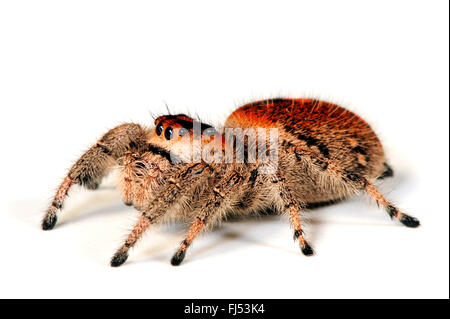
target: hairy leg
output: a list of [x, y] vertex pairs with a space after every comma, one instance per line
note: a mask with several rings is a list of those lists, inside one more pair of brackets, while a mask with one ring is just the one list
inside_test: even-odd
[[[345, 170], [336, 163], [331, 160], [305, 149], [298, 147], [294, 147], [296, 154], [305, 155], [310, 156], [317, 165], [322, 171], [335, 177], [346, 184], [349, 189], [353, 189], [356, 191], [365, 191], [370, 196], [379, 204], [383, 206], [391, 217], [399, 220], [403, 224], [408, 227], [417, 227], [420, 225], [420, 221], [414, 217], [408, 215], [401, 212], [378, 191], [373, 184], [370, 183], [367, 179], [356, 172]], [[389, 165], [385, 164], [387, 172], [385, 177], [392, 176], [393, 172]]]
[[306, 240], [304, 234], [300, 217], [300, 205], [292, 195], [291, 191], [285, 182], [285, 178], [280, 171], [274, 178], [276, 179], [276, 184], [279, 188], [279, 197], [282, 203], [283, 209], [289, 213], [290, 219], [294, 229], [294, 241], [298, 239], [302, 253], [306, 256], [310, 256], [314, 254], [314, 252], [312, 248]]
[[202, 230], [212, 219], [213, 216], [225, 210], [226, 205], [225, 201], [233, 202], [233, 198], [231, 198], [230, 193], [234, 191], [236, 194], [236, 189], [240, 187], [245, 181], [242, 175], [235, 171], [232, 172], [223, 177], [220, 182], [215, 185], [212, 192], [210, 192], [205, 204], [196, 217], [185, 238], [177, 251], [173, 256], [171, 260], [172, 265], [177, 266], [181, 264], [185, 257], [186, 251], [196, 237]]
[[[192, 190], [198, 183], [202, 183], [207, 176], [211, 173], [210, 166], [202, 164], [196, 163], [197, 164], [181, 165], [177, 172], [173, 173], [173, 177], [168, 179], [165, 185], [162, 186], [161, 189], [152, 201], [146, 205], [141, 217], [127, 238], [125, 242], [117, 251], [114, 255], [111, 261], [111, 266], [115, 267], [119, 266], [125, 262], [128, 256], [128, 252], [135, 244], [151, 224], [154, 223], [168, 211], [173, 208], [179, 198], [186, 194], [190, 194]], [[181, 181], [178, 183], [174, 182], [175, 179]], [[185, 178], [180, 178], [182, 176]]]
[[130, 123], [121, 125], [114, 128], [105, 134], [100, 140], [81, 156], [71, 168], [68, 174], [60, 185], [48, 210], [42, 222], [42, 229], [49, 230], [53, 228], [57, 220], [57, 214], [61, 209], [70, 187], [76, 184], [83, 186], [89, 189], [96, 189], [102, 180], [109, 172], [116, 162], [117, 159], [123, 156], [126, 151], [131, 148], [135, 148], [139, 149], [145, 147], [146, 141], [146, 131], [139, 125]]
[[367, 182], [365, 188], [365, 190], [369, 196], [371, 196], [378, 204], [383, 206], [386, 210], [392, 219], [393, 218], [398, 219], [403, 225], [414, 228], [420, 226], [420, 221], [416, 218], [409, 215], [403, 213], [383, 196], [371, 183]]
[[128, 236], [125, 242], [121, 248], [114, 255], [111, 260], [111, 266], [116, 267], [120, 266], [122, 264], [127, 260], [128, 256], [128, 250], [132, 247], [148, 228], [152, 222], [152, 218], [148, 216], [143, 212], [136, 225]]
[[205, 224], [205, 222], [198, 218], [196, 218], [194, 222], [190, 228], [187, 234], [185, 239], [184, 239], [176, 253], [173, 256], [171, 260], [171, 264], [175, 266], [176, 266], [180, 265], [183, 260], [184, 260], [187, 248], [188, 248], [196, 237], [201, 231], [203, 228]]
[[371, 183], [364, 177], [361, 176], [356, 173], [347, 172], [346, 174], [342, 176], [343, 181], [353, 187], [360, 191], [364, 191], [372, 198], [376, 201], [378, 205], [382, 205], [386, 210], [391, 218], [397, 219], [404, 225], [408, 227], [417, 227], [420, 225], [420, 221], [414, 217], [403, 213], [382, 195], [382, 193], [377, 190], [375, 186]]

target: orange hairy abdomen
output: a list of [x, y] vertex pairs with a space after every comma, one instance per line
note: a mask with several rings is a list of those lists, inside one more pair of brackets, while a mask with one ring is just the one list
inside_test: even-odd
[[344, 168], [358, 171], [369, 178], [374, 177], [381, 173], [385, 159], [382, 146], [377, 136], [368, 124], [360, 117], [352, 112], [332, 103], [310, 99], [270, 99], [247, 104], [237, 109], [229, 116], [225, 124], [225, 128], [235, 127], [246, 128], [278, 128], [280, 143], [284, 141], [303, 140], [307, 146], [318, 148], [322, 156], [338, 164]]

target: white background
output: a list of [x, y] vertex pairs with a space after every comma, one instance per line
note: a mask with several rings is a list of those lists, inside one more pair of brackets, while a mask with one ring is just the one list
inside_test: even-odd
[[[90, 1], [2, 1], [0, 5], [1, 208], [0, 217], [0, 297], [94, 297], [197, 298], [204, 297], [261, 298], [372, 297], [449, 297], [449, 219], [448, 138], [449, 128], [448, 1], [228, 1], [220, 3], [211, 1], [161, 2], [157, 5], [144, 1]], [[108, 266], [109, 259], [122, 242], [138, 215], [133, 209], [122, 205], [111, 177], [98, 191], [74, 190], [55, 229], [49, 232], [40, 231], [40, 221], [58, 184], [77, 157], [108, 129], [127, 120], [149, 125], [152, 121], [150, 113], [164, 114], [166, 102], [173, 112], [198, 113], [204, 121], [219, 125], [235, 107], [252, 100], [277, 96], [297, 97], [312, 96], [338, 103], [362, 115], [380, 135], [396, 176], [380, 185], [381, 189], [405, 211], [419, 218], [423, 225], [418, 229], [409, 229], [389, 220], [385, 212], [364, 196], [308, 213], [307, 234], [317, 254], [310, 258], [304, 257], [292, 239], [292, 230], [286, 217], [273, 217], [231, 222], [197, 239], [180, 268], [171, 266], [169, 260], [184, 235], [183, 224], [153, 228], [132, 252], [126, 264], [116, 269]]]

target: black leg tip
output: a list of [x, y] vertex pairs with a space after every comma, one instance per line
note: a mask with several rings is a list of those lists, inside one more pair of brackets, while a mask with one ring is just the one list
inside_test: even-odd
[[179, 251], [172, 257], [171, 262], [171, 263], [173, 266], [177, 266], [180, 265], [183, 260], [184, 260], [185, 254], [186, 251], [184, 250], [180, 251]]
[[126, 252], [117, 252], [113, 257], [111, 261], [111, 266], [114, 267], [118, 267], [124, 263], [127, 259], [128, 257], [128, 253]]
[[314, 255], [314, 252], [311, 246], [306, 242], [301, 246], [301, 249], [302, 253], [306, 256], [310, 256]]
[[420, 226], [420, 221], [416, 218], [405, 214], [400, 218], [400, 222], [404, 225], [408, 227], [415, 228], [419, 226]]
[[50, 216], [46, 216], [42, 222], [42, 229], [45, 230], [49, 230], [53, 229], [57, 221], [57, 216], [55, 215], [48, 215]]

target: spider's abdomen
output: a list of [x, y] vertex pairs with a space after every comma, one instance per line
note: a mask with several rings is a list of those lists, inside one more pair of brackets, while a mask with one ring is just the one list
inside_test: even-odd
[[[242, 106], [233, 112], [226, 121], [225, 127], [255, 128], [259, 127], [270, 128], [277, 128], [279, 132], [279, 145], [287, 150], [292, 149], [288, 146], [297, 145], [309, 149], [319, 157], [338, 166], [343, 170], [360, 175], [368, 179], [372, 179], [382, 174], [385, 169], [385, 160], [383, 148], [375, 133], [365, 121], [357, 115], [337, 105], [321, 101], [309, 99], [270, 99], [256, 102]], [[323, 194], [320, 199], [333, 199], [337, 196], [330, 194]], [[315, 179], [320, 176], [310, 176], [315, 172], [308, 172], [308, 177]], [[287, 159], [287, 165], [291, 165], [292, 160]], [[316, 188], [317, 184], [309, 186]], [[319, 190], [315, 189], [317, 195]]]

